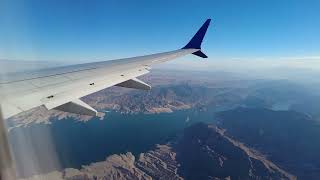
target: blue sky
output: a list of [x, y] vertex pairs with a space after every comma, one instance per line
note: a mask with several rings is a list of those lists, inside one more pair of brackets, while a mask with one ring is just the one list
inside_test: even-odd
[[163, 0], [159, 1], [141, 0], [136, 1], [110, 0], [54, 0], [50, 1], [44, 0], [1, 0], [0, 5], [0, 59], [67, 61], [71, 60], [92, 61], [141, 55], [171, 50], [184, 46], [196, 31], [207, 18], [213, 18], [203, 46], [205, 52], [212, 58], [250, 58], [273, 57], [277, 58], [286, 57], [301, 57], [320, 56], [320, 0], [239, 0], [175, 1]]

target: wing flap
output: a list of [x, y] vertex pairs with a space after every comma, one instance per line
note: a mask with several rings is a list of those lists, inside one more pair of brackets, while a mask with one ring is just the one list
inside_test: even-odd
[[136, 78], [134, 78], [129, 80], [128, 80], [116, 85], [117, 86], [123, 87], [136, 89], [147, 90], [151, 90], [151, 86], [140, 80]]
[[89, 105], [79, 99], [76, 99], [72, 101], [62, 105], [54, 108], [54, 109], [66, 112], [68, 112], [82, 115], [95, 116], [97, 115], [97, 110], [96, 110]]

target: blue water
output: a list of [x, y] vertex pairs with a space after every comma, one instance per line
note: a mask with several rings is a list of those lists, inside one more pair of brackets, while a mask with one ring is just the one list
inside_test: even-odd
[[[25, 157], [30, 155], [30, 159], [36, 159], [40, 165], [41, 171], [48, 172], [57, 169], [61, 169], [70, 167], [79, 168], [83, 165], [87, 165], [93, 162], [103, 161], [108, 155], [131, 152], [135, 155], [153, 149], [156, 144], [163, 144], [171, 140], [187, 126], [199, 121], [206, 122], [213, 122], [215, 113], [214, 109], [203, 111], [196, 109], [191, 109], [170, 113], [152, 114], [148, 115], [144, 114], [138, 114], [132, 115], [115, 112], [109, 112], [103, 120], [95, 119], [85, 122], [77, 122], [72, 119], [56, 120], [51, 125], [41, 124], [34, 124], [29, 127], [23, 128], [16, 128], [9, 132], [9, 136], [12, 147], [17, 163], [18, 169], [20, 169], [22, 176], [28, 176], [28, 162]], [[53, 148], [58, 158], [59, 167], [52, 165], [49, 155]], [[32, 154], [26, 153], [32, 149]], [[24, 140], [21, 140], [22, 136]]]

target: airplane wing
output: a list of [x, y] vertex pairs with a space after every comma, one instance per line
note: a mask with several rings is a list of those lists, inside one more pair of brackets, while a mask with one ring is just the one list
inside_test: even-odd
[[211, 20], [209, 18], [197, 32], [187, 45], [181, 49], [162, 53], [123, 59], [67, 66], [41, 70], [39, 71], [16, 74], [9, 75], [0, 79], [0, 103], [4, 119], [39, 106], [45, 106], [48, 110], [53, 109], [74, 113], [94, 116], [98, 112], [80, 99], [80, 98], [112, 86], [117, 86], [147, 90], [152, 87], [136, 78], [149, 72], [151, 65], [164, 62], [190, 54], [194, 54], [203, 58], [208, 58], [201, 50], [201, 44]]

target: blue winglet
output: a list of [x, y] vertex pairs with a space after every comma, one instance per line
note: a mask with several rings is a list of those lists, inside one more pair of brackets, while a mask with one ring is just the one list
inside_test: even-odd
[[185, 46], [181, 49], [198, 49], [200, 50], [192, 54], [205, 58], [207, 58], [207, 56], [202, 52], [201, 51], [201, 45], [204, 37], [206, 33], [210, 23], [211, 19], [207, 19], [205, 22], [193, 37], [186, 46]]

